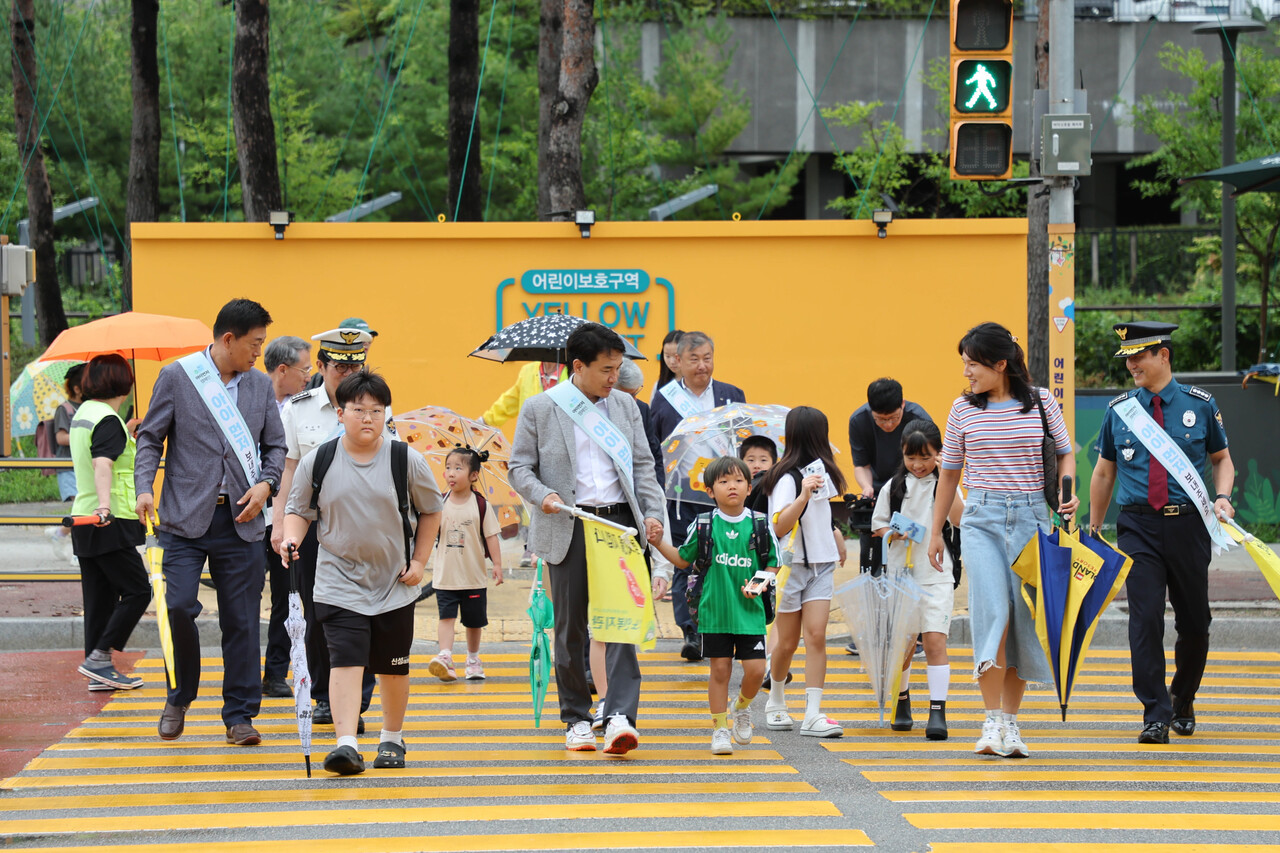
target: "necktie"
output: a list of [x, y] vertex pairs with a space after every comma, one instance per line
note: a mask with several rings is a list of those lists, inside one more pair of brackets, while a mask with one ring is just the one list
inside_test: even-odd
[[[1168, 494], [1167, 471], [1152, 453], [1149, 457], [1148, 486], [1148, 501], [1152, 508], [1159, 510], [1168, 503]], [[1152, 399], [1153, 409], [1153, 418], [1157, 424], [1163, 428], [1164, 424], [1164, 416], [1161, 398], [1157, 395]]]

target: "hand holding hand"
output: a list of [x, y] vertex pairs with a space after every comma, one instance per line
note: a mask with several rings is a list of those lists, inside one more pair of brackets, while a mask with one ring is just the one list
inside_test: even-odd
[[647, 517], [644, 521], [644, 530], [646, 539], [652, 543], [661, 541], [663, 534], [663, 527], [660, 521]]

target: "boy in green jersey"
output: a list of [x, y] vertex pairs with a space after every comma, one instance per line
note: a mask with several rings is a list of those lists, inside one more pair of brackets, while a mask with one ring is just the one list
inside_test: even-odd
[[[777, 569], [777, 546], [770, 525], [756, 523], [761, 514], [744, 508], [752, 486], [749, 468], [736, 457], [718, 457], [707, 466], [702, 479], [718, 508], [710, 516], [710, 564], [695, 568], [702, 573], [702, 590], [697, 606], [699, 630], [703, 638], [703, 651], [710, 664], [708, 699], [713, 721], [712, 754], [733, 754], [733, 743], [750, 744], [754, 728], [750, 706], [765, 676], [766, 618], [761, 594]], [[677, 568], [688, 568], [699, 556], [698, 530], [707, 526], [697, 523], [690, 525], [686, 541], [678, 550], [660, 539], [650, 541]], [[728, 689], [734, 658], [742, 661], [743, 675], [739, 694], [730, 713], [728, 706]], [[768, 576], [766, 581], [752, 580], [760, 573]]]

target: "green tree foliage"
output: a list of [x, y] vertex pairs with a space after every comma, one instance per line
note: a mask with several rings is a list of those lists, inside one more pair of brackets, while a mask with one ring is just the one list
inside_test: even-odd
[[[903, 129], [891, 118], [882, 101], [846, 103], [822, 110], [822, 115], [834, 125], [859, 131], [859, 145], [836, 154], [836, 166], [852, 180], [856, 194], [835, 199], [828, 205], [851, 218], [870, 218], [871, 211], [882, 206], [881, 193], [893, 198], [904, 216], [932, 218], [945, 217], [1025, 217], [1025, 197], [1020, 191], [991, 195], [977, 182], [950, 179], [947, 124], [949, 87], [947, 59], [939, 57], [930, 62], [923, 76], [926, 89], [933, 94], [935, 111], [942, 117], [942, 126], [924, 131], [925, 137], [943, 148], [918, 154], [910, 152]], [[1027, 161], [1014, 162], [1013, 176], [1024, 177], [1030, 172]]]
[[[1135, 182], [1135, 186], [1149, 198], [1177, 191], [1176, 207], [1191, 207], [1208, 220], [1221, 220], [1221, 184], [1200, 180], [1179, 186], [1179, 179], [1220, 167], [1222, 79], [1222, 61], [1211, 62], [1200, 49], [1188, 49], [1169, 44], [1158, 54], [1163, 67], [1180, 75], [1187, 83], [1186, 91], [1170, 91], [1142, 98], [1134, 108], [1133, 123], [1141, 130], [1158, 138], [1162, 145], [1151, 154], [1132, 160], [1133, 166], [1155, 166], [1155, 179]], [[1236, 150], [1238, 162], [1276, 153], [1280, 144], [1280, 59], [1271, 51], [1244, 41], [1237, 47], [1240, 105], [1237, 116]], [[1241, 301], [1252, 301], [1245, 294], [1274, 306], [1276, 269], [1280, 264], [1280, 197], [1273, 193], [1247, 193], [1236, 199], [1236, 222], [1239, 241], [1237, 271]], [[1200, 240], [1202, 286], [1221, 289], [1220, 238]], [[1261, 349], [1269, 351], [1276, 338], [1273, 322], [1265, 345], [1254, 331], [1254, 346], [1239, 345], [1240, 367], [1251, 365]], [[1258, 39], [1280, 44], [1280, 32], [1274, 25]]]
[[[448, 0], [276, 0], [271, 5], [271, 88], [283, 198], [299, 220], [318, 220], [395, 189], [405, 200], [368, 218], [396, 220], [454, 218], [445, 208]], [[652, 83], [641, 79], [638, 22], [652, 18], [644, 8], [601, 3], [597, 10], [604, 50], [598, 61], [601, 77], [583, 129], [584, 177], [589, 198], [601, 219], [646, 219], [649, 207], [703, 184], [719, 183], [720, 195], [678, 215], [682, 218], [724, 218], [737, 209], [745, 216], [765, 215], [788, 201], [804, 160], [795, 158], [784, 168], [742, 168], [724, 152], [750, 120], [750, 103], [725, 80], [733, 50], [728, 23], [695, 8], [667, 7], [662, 39], [663, 66]], [[122, 243], [130, 136], [129, 0], [99, 0], [89, 3], [37, 0], [41, 111], [47, 110], [53, 90], [59, 91], [45, 129], [46, 152], [56, 205], [93, 194], [102, 202], [95, 212], [58, 223], [59, 240]], [[207, 0], [162, 0], [160, 14], [161, 220], [221, 221], [242, 219], [234, 137], [228, 123], [232, 6]], [[483, 69], [476, 133], [481, 141], [480, 171], [490, 220], [536, 220], [538, 0], [493, 0], [481, 7], [480, 27]], [[0, 122], [0, 203], [9, 211], [4, 226], [12, 237], [26, 204], [10, 119]], [[0, 86], [0, 109], [12, 117], [11, 96]]]

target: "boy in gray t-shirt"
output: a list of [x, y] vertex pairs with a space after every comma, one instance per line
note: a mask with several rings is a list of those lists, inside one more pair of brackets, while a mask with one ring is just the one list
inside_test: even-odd
[[402, 730], [409, 694], [409, 661], [417, 589], [439, 528], [442, 503], [433, 473], [420, 453], [408, 452], [407, 486], [417, 524], [411, 561], [405, 566], [404, 535], [392, 470], [391, 443], [382, 432], [392, 395], [383, 377], [360, 370], [342, 381], [335, 393], [342, 430], [315, 509], [311, 510], [312, 475], [319, 448], [301, 460], [288, 498], [282, 553], [284, 562], [317, 517], [319, 550], [313, 599], [318, 622], [322, 626], [331, 661], [330, 701], [338, 744], [325, 758], [324, 769], [346, 776], [364, 771], [356, 735], [364, 667], [378, 675], [384, 722], [374, 768], [403, 768], [405, 752]]

